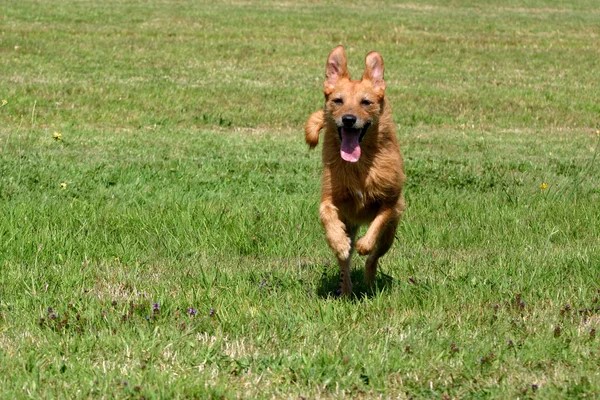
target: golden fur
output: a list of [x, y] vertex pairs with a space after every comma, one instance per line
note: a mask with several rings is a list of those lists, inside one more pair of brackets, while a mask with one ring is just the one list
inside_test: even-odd
[[[305, 140], [312, 149], [318, 144], [320, 130], [324, 130], [322, 157], [323, 164], [320, 218], [325, 230], [327, 242], [333, 251], [340, 267], [341, 295], [349, 295], [352, 290], [350, 275], [350, 260], [354, 247], [360, 255], [367, 255], [365, 278], [370, 285], [374, 282], [378, 261], [389, 249], [393, 242], [397, 225], [404, 208], [402, 187], [404, 182], [403, 162], [398, 143], [390, 106], [385, 97], [385, 83], [383, 79], [383, 58], [374, 51], [366, 56], [364, 73], [360, 81], [351, 80], [348, 73], [346, 56], [343, 46], [337, 46], [329, 55], [326, 68], [326, 78], [324, 84], [325, 103], [324, 108], [311, 114], [305, 125]], [[361, 224], [370, 224], [363, 237], [355, 241], [356, 232]], [[357, 146], [357, 139], [352, 137], [360, 132], [362, 136]]]

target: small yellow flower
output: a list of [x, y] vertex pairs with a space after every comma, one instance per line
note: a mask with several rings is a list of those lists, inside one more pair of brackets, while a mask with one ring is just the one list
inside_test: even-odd
[[7, 105], [8, 103], [9, 102], [5, 99], [2, 99], [0, 107], [3, 107]]
[[61, 141], [62, 139], [62, 133], [57, 131], [52, 134], [53, 139], [57, 141]]
[[62, 182], [61, 184], [60, 182], [60, 188], [63, 190], [67, 188], [67, 184], [66, 182]]
[[544, 182], [543, 181], [540, 185], [540, 190], [544, 191], [544, 190], [548, 189], [549, 186], [548, 183]]

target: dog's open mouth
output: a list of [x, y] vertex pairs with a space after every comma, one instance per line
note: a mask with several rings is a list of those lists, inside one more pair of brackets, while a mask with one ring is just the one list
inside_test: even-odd
[[361, 129], [343, 127], [339, 127], [338, 130], [341, 142], [340, 154], [343, 160], [354, 163], [358, 161], [361, 155], [361, 151], [360, 144], [370, 125], [371, 124], [365, 124], [365, 126]]

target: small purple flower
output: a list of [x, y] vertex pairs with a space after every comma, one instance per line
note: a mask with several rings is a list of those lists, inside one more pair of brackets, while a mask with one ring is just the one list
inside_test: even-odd
[[157, 313], [160, 312], [160, 307], [159, 303], [154, 303], [152, 306], [153, 313]]
[[54, 309], [52, 307], [48, 307], [47, 311], [49, 320], [50, 319], [53, 320], [57, 318], [57, 314], [56, 314]]
[[187, 310], [188, 315], [192, 316], [196, 316], [197, 312], [197, 309], [193, 308], [194, 307], [189, 307]]

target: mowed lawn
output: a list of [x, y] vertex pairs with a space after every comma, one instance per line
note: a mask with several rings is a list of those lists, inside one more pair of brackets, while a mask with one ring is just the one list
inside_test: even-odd
[[[527, 1], [403, 2], [157, 1], [4, 1], [0, 18], [0, 398], [297, 398], [598, 398], [600, 391], [600, 11], [597, 1]], [[375, 290], [362, 284], [362, 258], [355, 256], [353, 299], [335, 298], [338, 271], [318, 220], [320, 149], [308, 151], [301, 128], [308, 114], [322, 106], [322, 83], [327, 54], [337, 44], [345, 44], [353, 77], [361, 77], [366, 52], [377, 49], [384, 57], [386, 81], [407, 169], [406, 211], [392, 249], [382, 260]]]

